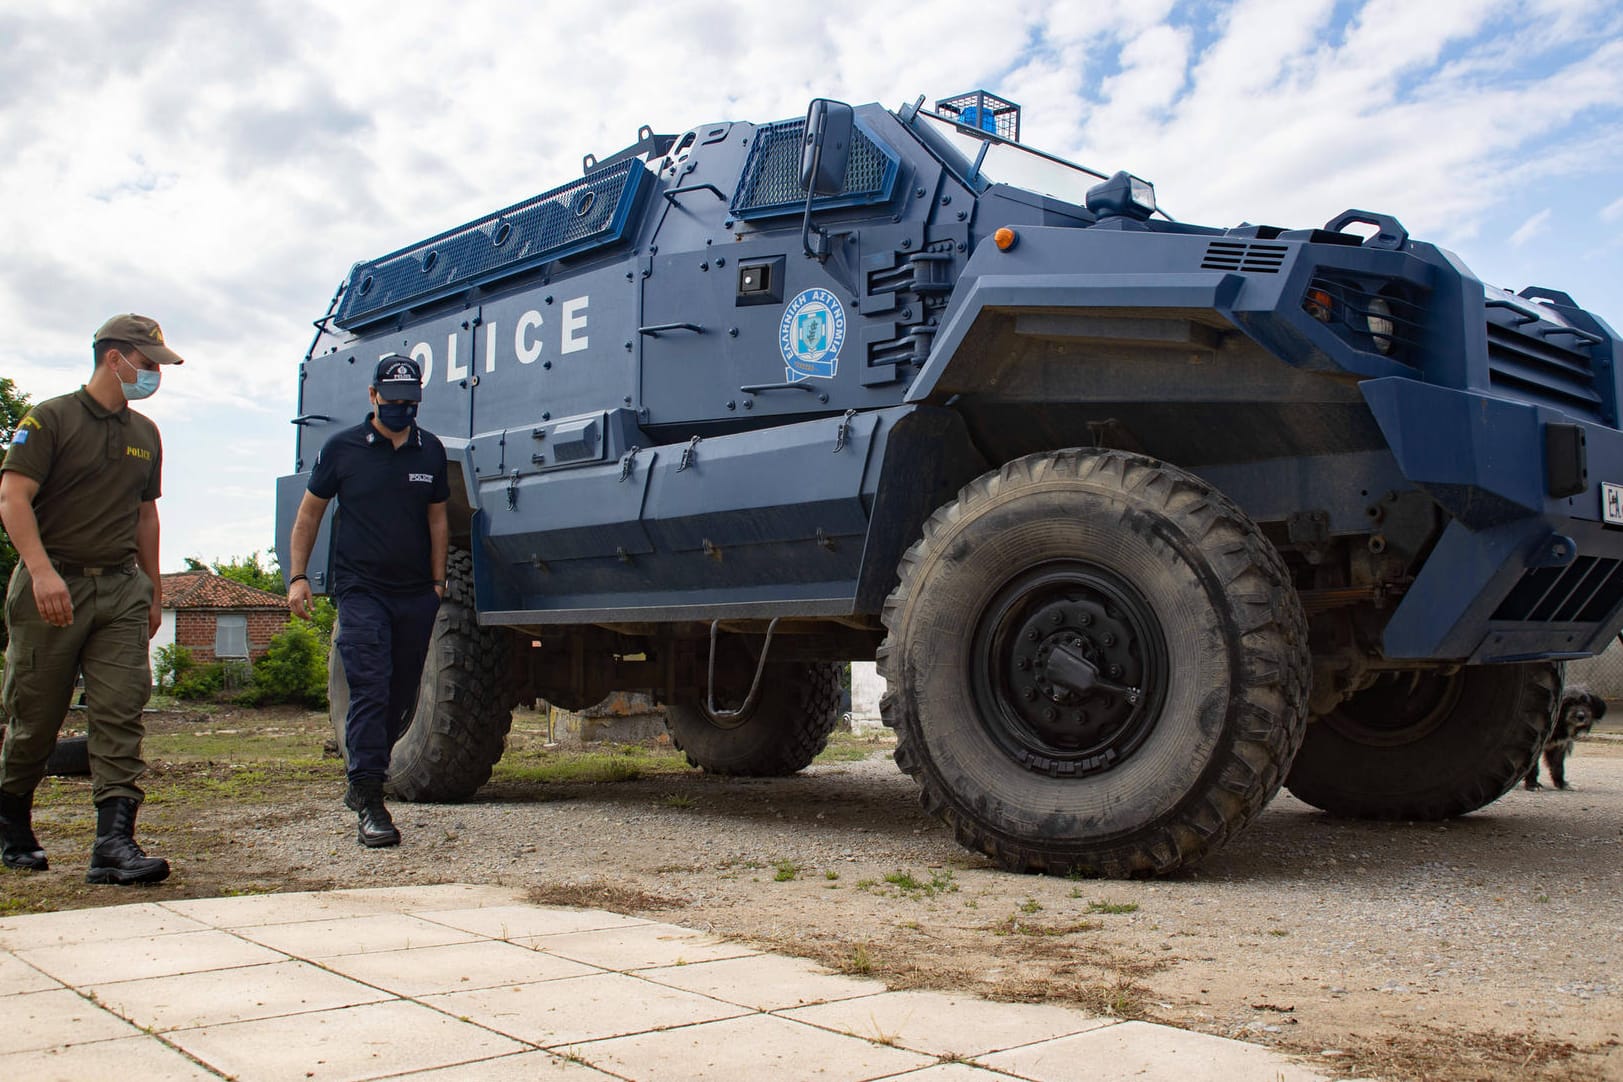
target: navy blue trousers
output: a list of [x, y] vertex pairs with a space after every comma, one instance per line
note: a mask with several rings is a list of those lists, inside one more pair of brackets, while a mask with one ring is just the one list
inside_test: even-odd
[[349, 780], [387, 780], [392, 747], [408, 727], [416, 707], [421, 677], [439, 604], [435, 590], [401, 596], [350, 589], [337, 596], [339, 628], [336, 643], [344, 668], [350, 695], [345, 731]]

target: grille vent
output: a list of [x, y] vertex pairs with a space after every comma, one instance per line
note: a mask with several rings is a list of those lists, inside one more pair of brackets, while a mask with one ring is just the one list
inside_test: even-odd
[[[799, 175], [804, 117], [758, 126], [730, 208], [735, 216], [747, 219], [797, 211], [803, 209], [807, 190], [800, 184]], [[817, 198], [815, 207], [832, 207], [867, 204], [888, 201], [897, 171], [897, 162], [859, 128], [854, 128], [851, 151], [840, 195]]]
[[508, 276], [543, 262], [614, 243], [626, 233], [637, 199], [649, 182], [649, 172], [641, 160], [635, 157], [602, 168], [583, 178], [381, 258], [354, 267], [334, 322], [346, 330], [478, 284]]
[[1496, 390], [1556, 407], [1575, 416], [1605, 420], [1605, 403], [1598, 389], [1588, 346], [1580, 340], [1569, 346], [1566, 336], [1545, 336], [1538, 333], [1541, 325], [1525, 320], [1518, 322], [1490, 309], [1487, 331], [1490, 383]]
[[1289, 247], [1285, 245], [1237, 241], [1215, 240], [1209, 243], [1203, 260], [1200, 265], [1201, 269], [1263, 273], [1278, 273]]
[[1525, 572], [1517, 585], [1494, 613], [1493, 619], [1547, 623], [1596, 623], [1606, 619], [1623, 599], [1623, 562], [1617, 559], [1581, 556], [1565, 567], [1531, 569]]

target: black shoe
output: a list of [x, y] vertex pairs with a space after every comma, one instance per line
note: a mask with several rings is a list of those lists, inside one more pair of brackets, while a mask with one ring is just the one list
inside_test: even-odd
[[49, 868], [46, 856], [31, 827], [32, 793], [20, 797], [0, 791], [0, 863], [7, 867], [35, 871], [44, 871]]
[[138, 804], [134, 798], [119, 797], [107, 799], [97, 804], [98, 818], [97, 833], [86, 881], [90, 883], [122, 885], [158, 883], [168, 877], [170, 869], [166, 860], [147, 856], [134, 839], [134, 826]]
[[358, 779], [351, 782], [344, 798], [345, 806], [358, 814], [358, 842], [367, 848], [376, 848], [394, 846], [400, 843], [401, 837], [383, 800], [382, 782], [374, 779]]

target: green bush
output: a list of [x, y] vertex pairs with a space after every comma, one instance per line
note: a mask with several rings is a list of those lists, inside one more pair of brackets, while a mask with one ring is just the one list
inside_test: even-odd
[[173, 692], [180, 679], [195, 667], [195, 661], [189, 649], [177, 643], [171, 643], [159, 648], [156, 654], [156, 662], [154, 669], [158, 692]]
[[202, 665], [193, 664], [189, 669], [175, 679], [171, 692], [177, 699], [192, 700], [210, 698], [218, 694], [224, 685], [225, 669], [223, 663], [217, 661]]
[[271, 703], [288, 703], [326, 708], [327, 652], [321, 634], [306, 622], [293, 620], [272, 639], [265, 655], [254, 667], [251, 683], [236, 699], [244, 705], [261, 705]]

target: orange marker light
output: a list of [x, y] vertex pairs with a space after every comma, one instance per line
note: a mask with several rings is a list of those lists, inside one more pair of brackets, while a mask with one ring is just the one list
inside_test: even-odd
[[1014, 230], [1008, 227], [1001, 227], [994, 232], [993, 237], [994, 242], [998, 249], [1006, 252], [1015, 247], [1018, 237]]

